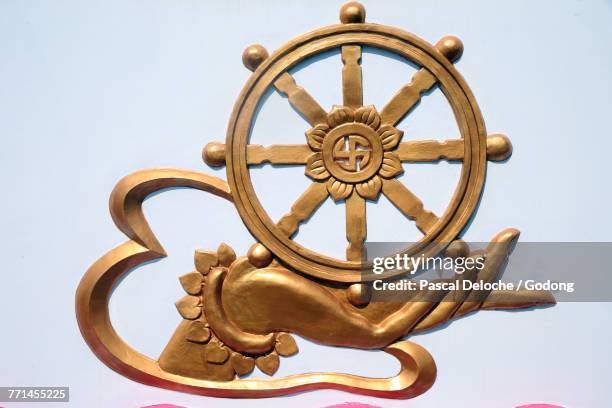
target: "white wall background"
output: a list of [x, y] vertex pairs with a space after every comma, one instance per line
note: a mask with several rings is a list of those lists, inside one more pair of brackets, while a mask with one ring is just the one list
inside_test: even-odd
[[[187, 395], [140, 385], [117, 375], [96, 359], [80, 337], [74, 315], [74, 291], [83, 272], [96, 258], [125, 239], [111, 223], [106, 199], [118, 178], [145, 167], [172, 166], [203, 170], [224, 177], [224, 171], [208, 170], [199, 157], [201, 148], [207, 141], [223, 139], [231, 107], [249, 73], [239, 61], [244, 47], [256, 41], [272, 50], [304, 31], [336, 22], [340, 1], [5, 1], [0, 1], [0, 161], [3, 190], [0, 205], [1, 280], [0, 289], [0, 385], [71, 386], [71, 407], [135, 407], [165, 401], [187, 406], [318, 407], [346, 401], [359, 401], [387, 407], [513, 407], [521, 403], [550, 402], [572, 407], [612, 407], [609, 386], [612, 360], [609, 304], [560, 304], [553, 308], [524, 313], [483, 312], [458, 321], [443, 330], [412, 338], [430, 351], [438, 363], [438, 379], [431, 391], [411, 401], [387, 401], [328, 390], [281, 398], [250, 401], [216, 399]], [[608, 241], [612, 239], [609, 157], [612, 146], [610, 115], [612, 111], [612, 4], [610, 0], [466, 1], [439, 0], [367, 1], [368, 21], [402, 27], [433, 43], [445, 34], [456, 34], [465, 42], [465, 53], [458, 67], [474, 91], [490, 131], [503, 131], [511, 137], [516, 151], [509, 163], [490, 165], [485, 192], [478, 215], [464, 238], [485, 241], [506, 225], [521, 228], [524, 241]], [[180, 319], [172, 304], [183, 294], [176, 278], [191, 269], [194, 248], [214, 248], [223, 240], [243, 254], [252, 241], [230, 204], [194, 191], [175, 190], [146, 201], [144, 212], [171, 256], [132, 273], [115, 292], [111, 303], [113, 323], [127, 341], [150, 356], [158, 356]], [[279, 376], [311, 370], [336, 370], [367, 375], [392, 375], [398, 365], [383, 353], [327, 348], [300, 340], [300, 355], [282, 360]], [[381, 105], [408, 78], [412, 67], [368, 52], [364, 56], [365, 102]], [[456, 180], [457, 167], [444, 164], [407, 166], [404, 178], [432, 209], [441, 211]], [[284, 212], [308, 182], [300, 169], [272, 169], [254, 173], [256, 186], [277, 216]], [[456, 136], [456, 128], [440, 93], [429, 96], [402, 126], [410, 137], [443, 138]], [[306, 126], [282, 99], [273, 94], [261, 114], [253, 138], [260, 142], [301, 138]], [[299, 235], [300, 242], [339, 255], [344, 249], [341, 207], [327, 204]], [[340, 59], [331, 54], [317, 64], [304, 67], [295, 76], [327, 108], [340, 100]], [[367, 208], [378, 224], [369, 226], [370, 240], [411, 240], [415, 230], [386, 203]], [[263, 173], [274, 177], [275, 183], [264, 185]], [[323, 230], [325, 239], [314, 239]]]

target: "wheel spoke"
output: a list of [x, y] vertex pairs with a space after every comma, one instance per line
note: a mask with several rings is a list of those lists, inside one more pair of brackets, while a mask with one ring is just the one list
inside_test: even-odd
[[256, 165], [264, 163], [277, 164], [306, 164], [308, 156], [313, 153], [307, 144], [283, 144], [281, 145], [272, 145], [268, 146], [256, 145], [247, 145], [247, 164], [252, 165]]
[[441, 160], [454, 161], [461, 161], [464, 157], [464, 146], [463, 139], [454, 139], [450, 140], [440, 141], [434, 140], [408, 141], [400, 143], [396, 151], [399, 156], [401, 161], [406, 162], [436, 162]]
[[303, 88], [297, 85], [294, 78], [287, 72], [284, 72], [274, 83], [274, 85], [278, 92], [279, 92], [287, 97], [291, 106], [299, 112], [305, 120], [306, 120], [313, 126], [319, 123], [326, 123], [327, 119], [327, 114], [314, 98]]
[[355, 191], [346, 199], [346, 236], [349, 243], [346, 252], [347, 261], [361, 261], [362, 259], [367, 231], [366, 226], [366, 201]]
[[410, 83], [402, 87], [383, 108], [381, 114], [382, 122], [393, 125], [397, 124], [399, 121], [415, 107], [420, 100], [422, 94], [432, 88], [437, 82], [436, 78], [426, 68], [422, 68], [413, 75]]
[[383, 179], [382, 192], [400, 212], [408, 218], [415, 221], [417, 226], [422, 233], [427, 234], [438, 220], [438, 217], [433, 213], [425, 209], [421, 200], [397, 179]]
[[344, 45], [341, 49], [342, 60], [344, 65], [342, 72], [343, 100], [344, 106], [355, 108], [361, 107], [363, 103], [362, 78], [362, 74], [360, 62], [361, 58], [361, 47], [358, 45]]
[[277, 225], [289, 238], [298, 230], [299, 224], [307, 220], [325, 200], [328, 196], [328, 192], [325, 183], [320, 183], [314, 182], [307, 189], [296, 201], [292, 206], [290, 212], [282, 217], [278, 222]]

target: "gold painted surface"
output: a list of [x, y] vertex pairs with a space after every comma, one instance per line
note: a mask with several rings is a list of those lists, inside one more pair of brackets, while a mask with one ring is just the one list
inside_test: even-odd
[[424, 208], [422, 201], [403, 184], [397, 180], [384, 180], [382, 187], [382, 192], [389, 200], [393, 204], [408, 218], [415, 221], [416, 225], [424, 234], [428, 233], [438, 221], [438, 217], [433, 213]]
[[[254, 112], [262, 96], [270, 86], [278, 87], [278, 79], [282, 82], [281, 94], [287, 94], [290, 102], [312, 126], [306, 133], [306, 143], [314, 152], [306, 158], [305, 173], [316, 182], [325, 182], [332, 199], [343, 202], [355, 188], [364, 198], [375, 200], [383, 184], [382, 178], [394, 178], [402, 172], [400, 151], [405, 161], [437, 161], [446, 156], [459, 162], [463, 168], [458, 186], [446, 211], [436, 219], [432, 217], [423, 222], [424, 238], [417, 244], [403, 252], [410, 255], [423, 250], [431, 255], [439, 242], [451, 242], [469, 220], [478, 202], [484, 179], [487, 154], [487, 139], [482, 118], [471, 92], [446, 55], [456, 59], [460, 53], [460, 42], [445, 38], [434, 47], [408, 33], [394, 28], [364, 23], [350, 23], [322, 28], [295, 39], [267, 58], [259, 58], [260, 65], [248, 67], [255, 70], [240, 96], [230, 121], [225, 148], [229, 184], [235, 193], [235, 204], [246, 225], [254, 236], [282, 261], [313, 277], [339, 282], [351, 283], [360, 281], [360, 262], [330, 258], [301, 246], [291, 239], [297, 229], [288, 234], [283, 222], [274, 223], [260, 203], [249, 177], [249, 137]], [[408, 59], [424, 67], [420, 74], [383, 108], [383, 114], [378, 114], [375, 107], [356, 107], [351, 95], [362, 95], [361, 81], [354, 80], [358, 75], [356, 54], [343, 50], [343, 99], [348, 98], [350, 106], [337, 106], [324, 116], [318, 104], [310, 96], [297, 103], [290, 95], [305, 95], [305, 90], [296, 88], [295, 82], [285, 75], [291, 67], [307, 58], [332, 48], [353, 46], [358, 44], [381, 48]], [[393, 125], [417, 104], [422, 92], [435, 86], [442, 90], [450, 103], [459, 127], [461, 144], [452, 142], [441, 146], [422, 146], [415, 152], [394, 145], [396, 133], [401, 139], [401, 132]], [[360, 125], [368, 126], [386, 141], [382, 149], [384, 158], [380, 160], [381, 148], [370, 132]], [[286, 164], [302, 164], [304, 159], [290, 157]], [[463, 153], [457, 151], [457, 146], [463, 147]], [[280, 164], [283, 160], [278, 159], [273, 163]]]
[[328, 191], [323, 183], [312, 183], [308, 188], [298, 199], [291, 208], [291, 211], [280, 219], [277, 225], [288, 237], [292, 236], [297, 230], [300, 223], [308, 219], [312, 214], [322, 203], [328, 196]]
[[[269, 380], [255, 379], [235, 379], [236, 375], [245, 374], [249, 371], [250, 357], [233, 352], [223, 342], [230, 342], [241, 336], [255, 340], [256, 346], [267, 345], [269, 336], [245, 332], [243, 328], [237, 331], [220, 329], [226, 322], [213, 329], [206, 317], [211, 314], [201, 314], [195, 319], [191, 314], [181, 323], [158, 361], [150, 358], [133, 349], [118, 336], [111, 323], [109, 315], [109, 299], [115, 285], [129, 270], [152, 260], [165, 257], [166, 253], [148, 226], [142, 210], [142, 203], [146, 197], [169, 187], [188, 187], [204, 191], [227, 200], [232, 200], [228, 186], [223, 180], [200, 173], [175, 169], [150, 169], [131, 174], [120, 181], [113, 191], [109, 202], [115, 225], [131, 239], [104, 255], [89, 268], [80, 282], [76, 295], [76, 315], [82, 335], [94, 353], [109, 367], [127, 377], [146, 384], [203, 395], [234, 397], [265, 397], [322, 388], [329, 388], [390, 398], [407, 398], [418, 395], [428, 389], [435, 381], [435, 364], [427, 351], [414, 343], [403, 340], [387, 346], [383, 350], [398, 359], [402, 367], [398, 375], [388, 378], [370, 378], [338, 373], [323, 373], [303, 374]], [[217, 254], [196, 252], [196, 264], [208, 266], [209, 270], [202, 274], [204, 287], [210, 275], [214, 279], [225, 272], [222, 259], [237, 267], [245, 263], [244, 258], [234, 261], [226, 249], [222, 255], [218, 249]], [[194, 321], [213, 331], [214, 339], [190, 330]], [[259, 365], [271, 374], [275, 357], [260, 360]], [[280, 337], [280, 344], [287, 341], [285, 331], [274, 335], [274, 347]], [[286, 352], [271, 351], [267, 354], [293, 354], [291, 344]], [[282, 314], [282, 304], [276, 311]], [[217, 334], [224, 336], [222, 341], [218, 339]], [[213, 349], [209, 348], [210, 341], [215, 345]], [[203, 307], [198, 301], [195, 307]]]
[[280, 76], [273, 84], [276, 89], [283, 95], [287, 97], [290, 103], [310, 124], [314, 125], [325, 120], [327, 114], [323, 109], [305, 89], [296, 84], [295, 80], [288, 72], [284, 72]]
[[[404, 337], [434, 328], [458, 317], [483, 309], [515, 309], [554, 304], [554, 299], [549, 292], [480, 292], [460, 291], [416, 293], [408, 302], [371, 302], [372, 290], [360, 275], [367, 231], [367, 207], [384, 194], [404, 216], [414, 221], [424, 236], [420, 242], [402, 253], [433, 255], [441, 252], [440, 243], [450, 243], [445, 252], [451, 256], [485, 256], [485, 268], [458, 275], [453, 279], [493, 281], [500, 276], [520, 233], [508, 228], [495, 236], [485, 251], [472, 251], [459, 237], [478, 204], [483, 185], [487, 160], [504, 161], [513, 153], [508, 137], [496, 133], [487, 137], [482, 116], [468, 86], [452, 64], [462, 55], [463, 45], [457, 37], [446, 36], [433, 46], [400, 29], [365, 23], [365, 7], [353, 1], [341, 7], [339, 25], [321, 28], [292, 40], [271, 55], [260, 45], [248, 46], [241, 59], [253, 74], [239, 97], [231, 117], [225, 144], [217, 142], [208, 143], [201, 154], [210, 166], [227, 166], [228, 181], [196, 172], [176, 169], [155, 169], [139, 171], [121, 179], [110, 196], [110, 210], [115, 224], [130, 239], [101, 257], [86, 272], [76, 292], [76, 312], [81, 333], [93, 352], [108, 366], [127, 377], [146, 384], [204, 395], [230, 397], [265, 397], [323, 388], [328, 388], [388, 398], [410, 398], [425, 392], [435, 382], [436, 364], [427, 351]], [[216, 250], [199, 249], [194, 252], [194, 268], [177, 279], [186, 294], [174, 304], [182, 320], [157, 361], [138, 353], [120, 338], [110, 322], [108, 306], [111, 291], [131, 269], [167, 255], [144, 217], [141, 206], [146, 197], [170, 187], [194, 188], [232, 202], [257, 241], [244, 256], [238, 256], [230, 246], [222, 242]], [[300, 358], [294, 334], [324, 345], [382, 350], [399, 360], [402, 369], [391, 378], [370, 378], [340, 373], [310, 373], [278, 378], [244, 378], [256, 369], [273, 377], [285, 358]], [[373, 106], [364, 106], [361, 64], [362, 46], [378, 47], [408, 59], [422, 68], [379, 111]], [[303, 165], [312, 182], [281, 219], [274, 223], [260, 204], [250, 180], [249, 166], [265, 164]], [[254, 111], [268, 88], [275, 88], [307, 122], [304, 143], [266, 146], [248, 144]], [[429, 211], [421, 200], [396, 178], [403, 172], [402, 162], [434, 162], [448, 160], [462, 166], [461, 178], [447, 209], [439, 216]], [[307, 221], [328, 197], [346, 205], [346, 261], [310, 251], [292, 241], [301, 223]], [[397, 124], [416, 108], [423, 95], [437, 87], [444, 93], [455, 115], [460, 132], [443, 141], [404, 141]], [[298, 62], [333, 48], [340, 48], [343, 101], [328, 112], [287, 72]]]
[[343, 91], [343, 102], [344, 106], [355, 108], [361, 107], [363, 103], [362, 86], [362, 75], [360, 63], [361, 57], [361, 47], [358, 45], [346, 45], [341, 48], [341, 55], [344, 66], [342, 71]]
[[347, 198], [346, 205], [346, 233], [349, 244], [346, 251], [347, 260], [361, 261], [365, 248], [363, 247], [366, 237], [367, 232], [366, 217], [366, 206], [365, 199], [355, 191]]
[[311, 153], [310, 149], [305, 145], [273, 145], [266, 147], [259, 145], [248, 145], [247, 150], [247, 161], [249, 165], [256, 165], [264, 163], [277, 164], [306, 164], [308, 157]]

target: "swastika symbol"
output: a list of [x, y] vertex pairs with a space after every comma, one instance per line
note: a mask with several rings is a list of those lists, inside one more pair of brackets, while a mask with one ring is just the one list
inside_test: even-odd
[[354, 172], [358, 172], [365, 168], [370, 160], [371, 150], [370, 142], [364, 137], [357, 135], [348, 135], [338, 140], [334, 146], [333, 153], [333, 157], [335, 162], [346, 171]]

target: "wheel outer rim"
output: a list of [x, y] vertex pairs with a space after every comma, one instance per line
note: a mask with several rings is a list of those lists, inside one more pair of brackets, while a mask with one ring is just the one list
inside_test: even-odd
[[[350, 283], [381, 278], [377, 276], [362, 277], [361, 271], [364, 267], [361, 262], [339, 260], [315, 252], [303, 247], [284, 235], [271, 219], [259, 201], [252, 185], [246, 160], [246, 148], [252, 126], [252, 120], [261, 98], [279, 75], [309, 57], [346, 44], [357, 44], [385, 49], [425, 67], [434, 75], [453, 110], [464, 144], [465, 153], [459, 183], [445, 212], [433, 229], [418, 242], [405, 250], [400, 254], [434, 256], [447, 244], [457, 237], [468, 223], [476, 210], [481, 195], [486, 173], [486, 132], [483, 119], [475, 99], [466, 82], [452, 64], [434, 49], [432, 45], [412, 34], [396, 28], [374, 24], [340, 24], [317, 29], [292, 40], [271, 55], [250, 77], [237, 100], [229, 122], [226, 140], [226, 154], [227, 176], [237, 210], [250, 232], [280, 260], [299, 271], [313, 277], [337, 282]], [[391, 278], [403, 272], [398, 271], [384, 276]]]

